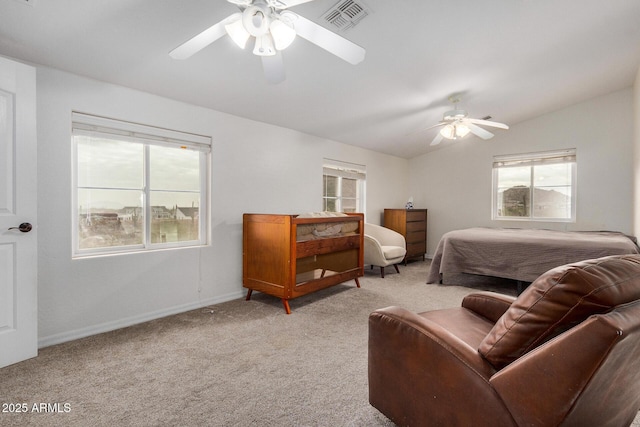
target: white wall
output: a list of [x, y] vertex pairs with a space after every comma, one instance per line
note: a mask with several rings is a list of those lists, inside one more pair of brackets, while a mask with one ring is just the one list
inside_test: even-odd
[[[297, 213], [321, 209], [322, 161], [324, 157], [367, 165], [367, 221], [380, 224], [383, 209], [403, 207], [408, 197], [413, 195], [416, 208], [429, 208], [428, 253], [432, 253], [444, 232], [470, 226], [537, 227], [577, 230], [604, 229], [640, 234], [640, 220], [634, 221], [633, 198], [640, 200], [640, 185], [633, 186], [634, 179], [640, 183], [640, 174], [634, 178], [634, 116], [636, 129], [635, 146], [640, 154], [640, 69], [635, 86], [518, 124], [488, 141], [467, 139], [409, 161], [187, 104], [41, 67], [37, 71], [38, 98], [39, 334], [40, 347], [243, 296], [241, 280], [242, 214], [246, 212]], [[211, 196], [212, 200], [211, 245], [206, 247], [71, 260], [71, 110], [213, 136]], [[578, 148], [578, 214], [576, 224], [491, 221], [491, 161], [493, 155], [537, 151], [568, 147]], [[640, 171], [640, 159], [635, 160], [636, 169]]]
[[634, 163], [634, 190], [633, 198], [634, 216], [634, 235], [640, 236], [640, 68], [639, 68], [635, 79], [633, 100], [634, 142], [634, 151], [633, 155]]
[[[322, 159], [325, 157], [367, 165], [367, 219], [378, 224], [384, 207], [402, 207], [408, 196], [408, 161], [269, 125], [84, 78], [41, 66], [37, 70], [38, 126], [39, 342], [41, 347], [242, 296], [242, 214], [246, 212], [277, 213], [297, 213], [320, 210], [322, 206]], [[212, 136], [211, 246], [71, 260], [71, 111], [78, 111], [182, 131]]]
[[[409, 193], [414, 195], [414, 206], [429, 209], [428, 238], [427, 254], [432, 254], [443, 234], [452, 230], [476, 226], [545, 228], [567, 230], [613, 230], [633, 234], [633, 223], [633, 90], [628, 88], [514, 125], [507, 131], [497, 131], [494, 138], [486, 141], [471, 138], [446, 145], [441, 149], [411, 160]], [[577, 147], [577, 217], [575, 223], [491, 221], [492, 159], [493, 155], [522, 153]]]

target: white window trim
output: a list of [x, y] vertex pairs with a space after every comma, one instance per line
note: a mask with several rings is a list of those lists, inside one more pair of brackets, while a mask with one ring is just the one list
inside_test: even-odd
[[[577, 203], [576, 199], [577, 191], [577, 151], [574, 147], [569, 149], [565, 149], [541, 152], [494, 156], [493, 160], [492, 175], [492, 220], [503, 221], [559, 222], [570, 223], [576, 221], [576, 211]], [[497, 209], [498, 197], [498, 172], [499, 168], [526, 166], [534, 166], [555, 163], [571, 163], [571, 218], [540, 217], [528, 216], [529, 217], [498, 216]], [[530, 191], [533, 195], [534, 186], [530, 184]], [[533, 167], [530, 182], [533, 183]], [[534, 200], [532, 195], [530, 200]]]
[[[356, 212], [365, 214], [366, 200], [365, 201], [366, 189], [366, 165], [364, 165], [325, 158], [323, 161], [323, 176], [328, 175], [343, 178], [358, 179], [357, 198], [358, 202]], [[338, 211], [342, 211], [341, 196], [338, 199]], [[324, 206], [325, 195], [323, 191], [322, 197]], [[342, 193], [341, 188], [339, 192], [340, 196]]]
[[[77, 112], [72, 112], [72, 249], [72, 258], [79, 258], [108, 255], [145, 252], [150, 251], [209, 245], [210, 202], [209, 191], [212, 138], [208, 136], [193, 134], [130, 122]], [[159, 243], [151, 243], [150, 233], [151, 209], [148, 203], [144, 204], [145, 213], [144, 240], [143, 244], [118, 247], [109, 247], [90, 249], [79, 249], [78, 234], [79, 217], [77, 196], [78, 192], [77, 169], [77, 145], [74, 139], [75, 135], [102, 135], [106, 137], [117, 137], [117, 139], [144, 144], [144, 164], [149, 165], [149, 146], [153, 145], [169, 147], [181, 147], [200, 152], [206, 154], [200, 157], [200, 168], [202, 172], [200, 178], [199, 237], [197, 241]], [[149, 200], [150, 188], [145, 184], [144, 193], [145, 200]], [[145, 175], [144, 182], [149, 182], [149, 169], [145, 166], [144, 171]]]

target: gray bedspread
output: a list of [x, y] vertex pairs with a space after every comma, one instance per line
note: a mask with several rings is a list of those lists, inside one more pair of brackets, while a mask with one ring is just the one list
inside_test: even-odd
[[447, 274], [463, 273], [512, 279], [530, 283], [549, 269], [565, 264], [612, 255], [635, 253], [640, 253], [638, 246], [631, 238], [622, 233], [605, 231], [581, 232], [569, 232], [535, 229], [481, 228], [471, 228], [447, 232], [439, 242], [430, 267], [427, 283], [441, 283], [442, 278]]

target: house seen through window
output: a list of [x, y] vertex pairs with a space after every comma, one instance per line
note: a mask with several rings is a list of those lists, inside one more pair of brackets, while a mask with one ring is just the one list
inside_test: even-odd
[[206, 244], [207, 219], [207, 181], [211, 139], [206, 137], [82, 114], [73, 113], [74, 174], [73, 179], [74, 256], [80, 256], [104, 253], [123, 252]]
[[366, 176], [366, 170], [364, 165], [360, 165], [333, 160], [325, 159], [323, 167], [323, 210], [331, 212], [364, 213], [364, 200]]
[[493, 163], [493, 219], [517, 219], [555, 221], [575, 221], [576, 193], [576, 149], [571, 149], [548, 152], [532, 153], [517, 155], [495, 156]]

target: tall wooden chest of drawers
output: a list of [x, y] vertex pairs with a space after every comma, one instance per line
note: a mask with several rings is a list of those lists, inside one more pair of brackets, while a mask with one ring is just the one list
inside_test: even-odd
[[407, 253], [405, 257], [405, 264], [408, 259], [420, 257], [424, 260], [426, 251], [427, 225], [427, 209], [384, 209], [384, 226], [393, 230], [401, 234], [405, 237], [407, 248]]

